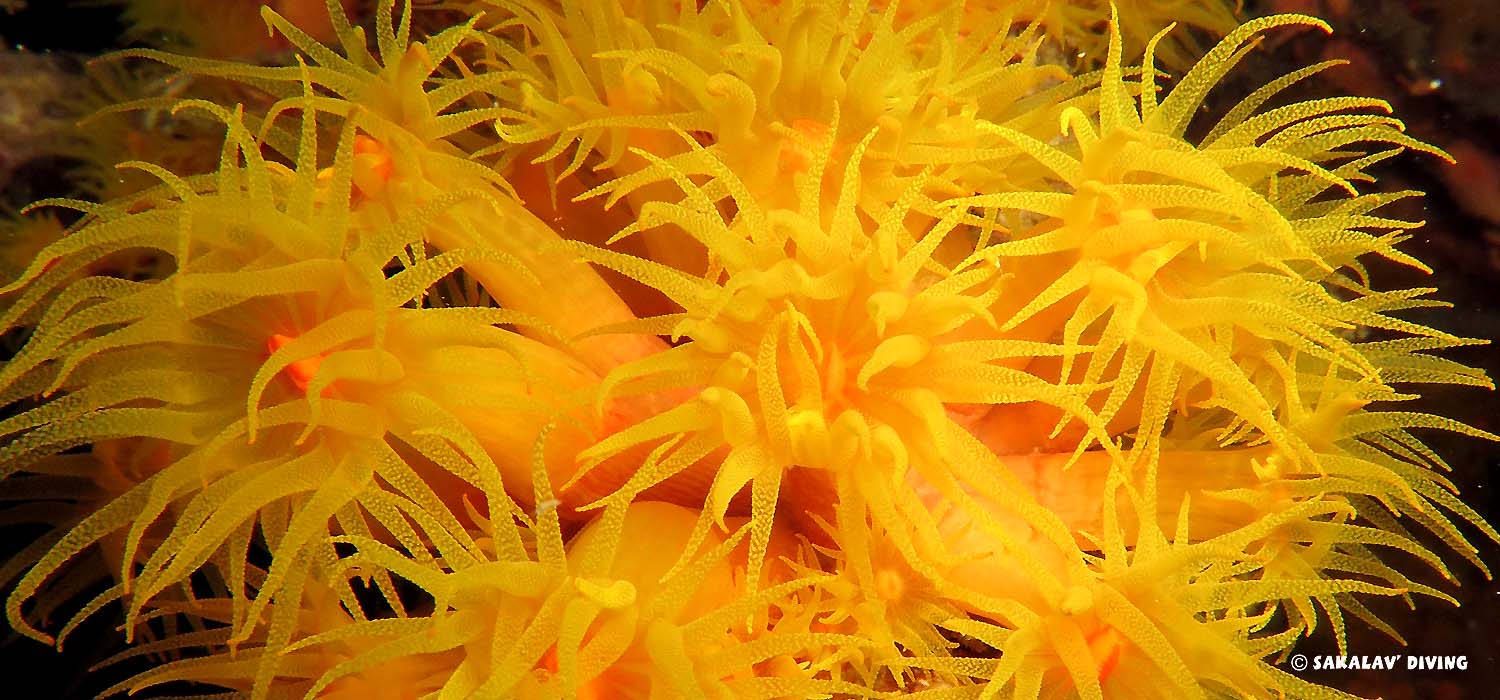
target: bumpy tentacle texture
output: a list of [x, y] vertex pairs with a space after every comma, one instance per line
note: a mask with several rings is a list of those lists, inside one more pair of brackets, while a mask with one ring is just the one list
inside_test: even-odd
[[[1487, 376], [1438, 355], [1473, 341], [1407, 320], [1435, 290], [1381, 288], [1379, 265], [1427, 269], [1401, 247], [1419, 224], [1381, 212], [1410, 193], [1370, 188], [1376, 166], [1405, 150], [1447, 156], [1407, 135], [1382, 101], [1337, 96], [1287, 104], [1284, 93], [1336, 64], [1315, 64], [1273, 80], [1203, 124], [1211, 92], [1270, 30], [1322, 23], [1292, 15], [1236, 23], [1225, 5], [1196, 3], [1184, 30], [1159, 32], [1175, 1], [962, 3], [708, 0], [386, 0], [361, 22], [330, 0], [321, 9], [287, 1], [262, 14], [291, 58], [276, 66], [139, 49], [122, 53], [192, 77], [211, 99], [148, 97], [104, 109], [200, 119], [225, 134], [221, 149], [123, 164], [157, 183], [108, 202], [48, 201], [83, 215], [4, 224], [25, 239], [0, 258], [0, 326], [10, 347], [0, 374], [0, 522], [47, 529], [0, 568], [11, 626], [34, 639], [58, 644], [92, 616], [123, 615], [116, 694], [322, 700], [924, 698], [1350, 698], [1287, 672], [1279, 662], [1314, 634], [1347, 649], [1354, 624], [1400, 639], [1404, 620], [1377, 616], [1377, 598], [1454, 603], [1450, 550], [1488, 574], [1475, 535], [1500, 543], [1500, 535], [1463, 500], [1422, 430], [1497, 437], [1409, 404], [1426, 383], [1493, 388]], [[1046, 65], [1049, 39], [1088, 56]], [[1165, 89], [1156, 59], [1186, 72]], [[1199, 57], [1203, 35], [1225, 38]]]
[[[466, 260], [464, 267], [502, 306], [535, 315], [568, 338], [592, 329], [594, 322], [626, 321], [630, 314], [617, 295], [582, 264], [556, 250], [557, 234], [509, 195], [510, 184], [481, 162], [498, 140], [475, 135], [473, 128], [510, 114], [526, 76], [508, 69], [475, 75], [461, 50], [479, 38], [470, 23], [450, 28], [419, 42], [411, 39], [411, 9], [394, 19], [387, 4], [377, 25], [375, 54], [367, 48], [364, 31], [351, 27], [340, 11], [334, 23], [341, 51], [324, 46], [278, 15], [266, 9], [266, 22], [305, 53], [304, 66], [254, 67], [232, 62], [190, 58], [146, 50], [122, 52], [121, 56], [151, 58], [202, 76], [229, 79], [264, 90], [277, 99], [260, 119], [261, 137], [276, 145], [287, 143], [284, 130], [277, 128], [280, 116], [291, 110], [316, 110], [354, 128], [356, 157], [338, 174], [353, 180], [355, 226], [373, 228], [390, 225], [412, 210], [444, 203], [442, 210], [413, 223], [425, 243], [441, 251], [485, 247], [516, 257], [530, 274], [518, 275], [485, 260]], [[617, 338], [609, 344], [583, 340], [582, 359], [599, 372], [660, 348], [659, 340]], [[591, 308], [590, 315], [576, 312], [579, 303]]]
[[[1068, 94], [1075, 86], [1043, 91], [1045, 84], [1062, 76], [1055, 66], [1037, 65], [1035, 33], [1007, 34], [1000, 18], [985, 21], [970, 42], [958, 43], [954, 29], [972, 19], [954, 7], [927, 21], [897, 27], [894, 7], [881, 12], [862, 3], [816, 3], [770, 10], [738, 1], [683, 5], [671, 18], [602, 5], [492, 2], [486, 7], [516, 18], [500, 27], [522, 26], [538, 51], [520, 55], [500, 37], [496, 54], [530, 79], [524, 84], [523, 115], [502, 118], [501, 136], [519, 145], [537, 144], [535, 161], [563, 160], [559, 174], [565, 177], [585, 166], [618, 176], [609, 187], [609, 207], [624, 198], [637, 210], [645, 203], [681, 196], [669, 182], [679, 172], [708, 179], [702, 193], [719, 202], [733, 186], [750, 190], [764, 206], [795, 208], [799, 194], [789, 185], [812, 168], [830, 167], [839, 173], [860, 141], [875, 131], [874, 141], [862, 147], [860, 207], [875, 216], [919, 179], [923, 195], [914, 206], [926, 210], [931, 199], [980, 191], [1036, 173], [1023, 162], [1012, 168], [980, 164], [1015, 152], [1014, 148], [976, 128], [977, 113], [994, 120], [1049, 121], [1058, 94]], [[696, 274], [706, 267], [704, 251], [665, 230], [642, 234], [650, 258]], [[689, 131], [705, 148], [691, 148], [673, 130]], [[713, 182], [724, 167], [734, 173], [735, 184]]]
[[[308, 115], [296, 172], [266, 161], [237, 115], [207, 105], [229, 124], [224, 160], [214, 178], [188, 182], [148, 165], [175, 195], [141, 212], [73, 203], [91, 212], [89, 225], [43, 250], [22, 278], [28, 285], [8, 314], [13, 319], [36, 318], [31, 339], [0, 372], [8, 400], [34, 394], [49, 398], [3, 421], [5, 471], [22, 470], [59, 449], [118, 440], [141, 441], [153, 457], [133, 463], [125, 485], [109, 484], [113, 497], [41, 553], [11, 595], [7, 610], [18, 629], [46, 638], [23, 621], [24, 603], [70, 559], [92, 545], [109, 547], [119, 582], [83, 609], [88, 613], [110, 599], [123, 598], [133, 617], [154, 597], [207, 569], [234, 601], [236, 640], [254, 631], [261, 611], [290, 579], [329, 569], [337, 555], [325, 540], [329, 532], [378, 533], [415, 556], [427, 556], [402, 507], [429, 510], [444, 529], [464, 538], [460, 500], [471, 495], [498, 515], [518, 508], [505, 493], [503, 479], [530, 482], [528, 451], [543, 424], [589, 413], [585, 402], [597, 378], [562, 346], [552, 348], [496, 325], [537, 323], [528, 316], [504, 309], [415, 308], [425, 289], [470, 259], [527, 273], [502, 251], [475, 248], [418, 260], [410, 221], [351, 228], [350, 200], [353, 129], [345, 129], [330, 172], [316, 168], [317, 136]], [[103, 257], [135, 248], [171, 256], [176, 269], [159, 283], [75, 274]], [[274, 554], [264, 582], [248, 585], [243, 557], [253, 538]], [[588, 439], [588, 426], [569, 426], [575, 441]], [[455, 393], [453, 372], [464, 373], [464, 396]], [[444, 206], [441, 201], [414, 213], [418, 220]]]
[[[1174, 24], [1182, 29], [1165, 38], [1160, 50], [1165, 64], [1174, 69], [1187, 69], [1203, 52], [1195, 34], [1206, 34], [1218, 39], [1237, 27], [1236, 10], [1241, 3], [1222, 0], [1054, 0], [964, 0], [961, 4], [969, 22], [957, 29], [961, 36], [978, 32], [983, 19], [1003, 18], [1007, 24], [1038, 24], [1049, 39], [1075, 57], [1080, 64], [1098, 66], [1107, 55], [1109, 38], [1104, 26], [1112, 7], [1117, 13], [1117, 24], [1127, 58], [1133, 60], [1140, 57], [1148, 41], [1160, 31]], [[956, 4], [921, 0], [872, 0], [871, 5], [878, 7], [894, 7], [898, 23], [910, 23]], [[783, 4], [778, 0], [762, 0], [775, 5]]]

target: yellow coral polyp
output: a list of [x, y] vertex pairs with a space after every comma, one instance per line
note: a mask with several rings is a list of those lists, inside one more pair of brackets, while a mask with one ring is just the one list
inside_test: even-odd
[[[1144, 402], [1160, 411], [1176, 403], [1210, 401], [1227, 409], [1304, 462], [1312, 457], [1283, 427], [1273, 412], [1299, 410], [1232, 365], [1232, 358], [1270, 343], [1270, 352], [1312, 354], [1359, 375], [1373, 378], [1375, 370], [1339, 332], [1357, 325], [1454, 340], [1449, 336], [1341, 301], [1325, 286], [1348, 253], [1321, 250], [1333, 239], [1367, 241], [1367, 251], [1405, 262], [1386, 241], [1415, 224], [1357, 214], [1391, 199], [1380, 195], [1358, 195], [1350, 180], [1363, 179], [1361, 161], [1333, 150], [1352, 143], [1377, 141], [1421, 148], [1384, 117], [1341, 114], [1370, 102], [1333, 98], [1300, 103], [1255, 116], [1253, 111], [1288, 79], [1250, 97], [1221, 121], [1216, 131], [1229, 135], [1252, 123], [1260, 136], [1229, 142], [1212, 134], [1200, 147], [1181, 140], [1188, 119], [1221, 72], [1212, 61], [1228, 60], [1242, 43], [1271, 27], [1318, 22], [1309, 18], [1281, 17], [1252, 21], [1230, 35], [1163, 100], [1149, 74], [1142, 79], [1138, 99], [1127, 91], [1117, 44], [1104, 70], [1098, 121], [1073, 108], [1063, 114], [1062, 128], [1076, 154], [1003, 127], [991, 127], [1047, 166], [1069, 191], [982, 195], [961, 200], [964, 205], [1023, 209], [1049, 218], [1030, 233], [994, 247], [1000, 259], [1060, 259], [1064, 273], [1038, 286], [1036, 295], [1000, 322], [1010, 330], [1066, 299], [1078, 309], [1033, 332], [1062, 334], [1065, 342], [1097, 344], [1081, 375], [1085, 383], [1098, 383], [1111, 362], [1118, 363], [1117, 381], [1099, 409], [1103, 418], [1127, 425], [1164, 425], [1164, 414], [1118, 415], [1146, 375], [1166, 379]], [[1309, 197], [1336, 188], [1345, 191], [1349, 203], [1342, 210], [1284, 205], [1278, 198], [1282, 178], [1298, 183]], [[1305, 151], [1303, 141], [1261, 138], [1270, 133], [1303, 133], [1317, 134], [1320, 146]], [[1392, 233], [1380, 238], [1358, 228], [1385, 227]], [[1223, 336], [1225, 327], [1243, 329], [1213, 343], [1204, 334]], [[1332, 158], [1346, 163], [1331, 170], [1316, 162]], [[1063, 358], [1063, 378], [1072, 374], [1073, 358]]]
[[[1117, 22], [1127, 57], [1133, 59], [1139, 57], [1150, 39], [1169, 26], [1183, 27], [1167, 38], [1162, 50], [1164, 62], [1175, 69], [1190, 66], [1201, 51], [1193, 33], [1203, 33], [1218, 39], [1237, 27], [1236, 13], [1241, 9], [1239, 2], [1231, 3], [1220, 0], [1116, 0], [1110, 3], [1099, 0], [966, 0], [961, 3], [963, 22], [957, 29], [961, 36], [978, 31], [975, 26], [985, 26], [987, 20], [1003, 19], [1008, 24], [1038, 23], [1049, 38], [1086, 65], [1100, 63], [1107, 53], [1109, 42], [1103, 27], [1112, 9], [1118, 13]], [[906, 24], [950, 5], [917, 0], [872, 2], [873, 6], [895, 8], [897, 20]]]
[[[711, 539], [690, 567], [678, 574], [668, 573], [689, 540], [696, 516], [692, 511], [660, 502], [639, 502], [609, 514], [573, 537], [564, 547], [555, 513], [541, 515], [530, 533], [511, 532], [506, 539], [522, 535], [535, 538], [536, 558], [514, 551], [496, 550], [493, 561], [469, 556], [451, 558], [453, 570], [443, 575], [408, 567], [399, 552], [365, 541], [354, 561], [395, 567], [436, 598], [438, 612], [389, 647], [399, 655], [426, 656], [456, 650], [463, 656], [442, 692], [464, 697], [474, 695], [524, 698], [684, 696], [708, 692], [717, 698], [753, 665], [766, 659], [765, 652], [737, 640], [731, 628], [754, 608], [735, 598], [725, 542]], [[331, 669], [309, 693], [331, 686], [360, 668], [352, 663]], [[621, 548], [647, 533], [674, 546], [655, 551]], [[321, 645], [345, 635], [308, 638], [294, 647]], [[373, 633], [387, 626], [374, 621], [361, 624]], [[792, 686], [814, 691], [819, 684], [793, 682]], [[689, 643], [696, 653], [687, 657]]]
[[[974, 114], [982, 104], [994, 118], [1023, 118], [1026, 95], [1058, 74], [1036, 63], [1034, 41], [1005, 35], [1002, 24], [962, 51], [945, 30], [961, 18], [956, 8], [943, 17], [950, 23], [923, 22], [909, 27], [894, 27], [890, 13], [871, 12], [864, 4], [811, 3], [769, 13], [734, 1], [682, 8], [671, 29], [607, 9], [556, 12], [524, 2], [516, 21], [536, 35], [542, 57], [567, 79], [556, 81], [557, 95], [529, 91], [522, 103], [529, 113], [507, 119], [503, 137], [515, 143], [553, 142], [535, 160], [552, 162], [572, 150], [562, 174], [572, 173], [586, 163], [621, 176], [607, 187], [590, 192], [626, 201], [642, 215], [647, 201], [672, 201], [681, 194], [670, 184], [678, 172], [713, 180], [725, 168], [766, 207], [795, 208], [801, 194], [791, 184], [810, 168], [841, 170], [862, 138], [876, 134], [863, 151], [860, 206], [876, 216], [920, 178], [924, 192], [913, 204], [925, 211], [929, 198], [981, 190], [1004, 175], [975, 164], [981, 157], [1014, 152], [977, 129]], [[653, 259], [694, 274], [704, 269], [704, 255], [666, 229], [641, 233]], [[622, 92], [658, 98], [624, 108], [611, 100], [616, 82], [641, 88]], [[728, 183], [703, 190], [715, 201], [728, 195]], [[687, 130], [703, 148], [691, 148], [672, 131]]]
[[[50, 246], [41, 259], [90, 259], [123, 247], [153, 247], [176, 258], [176, 271], [158, 284], [89, 277], [70, 283], [47, 305], [32, 341], [0, 371], [0, 383], [22, 391], [40, 381], [67, 394], [4, 422], [6, 468], [16, 470], [46, 450], [113, 438], [147, 437], [186, 446], [180, 457], [119, 496], [58, 541], [21, 580], [7, 607], [18, 628], [43, 636], [21, 622], [24, 602], [69, 559], [114, 531], [128, 531], [119, 560], [121, 585], [100, 598], [127, 597], [132, 617], [157, 595], [237, 545], [242, 549], [256, 526], [277, 554], [258, 595], [246, 600], [243, 566], [230, 581], [236, 616], [233, 623], [240, 638], [254, 630], [259, 611], [290, 575], [305, 575], [334, 519], [345, 532], [367, 533], [372, 524], [418, 552], [417, 539], [373, 483], [377, 474], [403, 496], [448, 511], [392, 444], [403, 444], [471, 485], [504, 511], [499, 472], [481, 448], [459, 454], [423, 435], [410, 416], [435, 413], [420, 395], [419, 363], [403, 368], [426, 317], [446, 316], [456, 343], [506, 354], [507, 334], [490, 325], [517, 320], [502, 312], [456, 317], [449, 312], [400, 308], [458, 265], [462, 252], [417, 263], [386, 279], [381, 267], [403, 242], [377, 233], [364, 240], [341, 229], [338, 214], [314, 203], [321, 184], [313, 171], [286, 175], [247, 151], [229, 148], [216, 192], [197, 195], [180, 186], [180, 198], [140, 212], [96, 211], [100, 224]], [[520, 372], [502, 392], [524, 406], [528, 379]], [[229, 144], [248, 136], [232, 114]], [[555, 409], [537, 403], [529, 408], [545, 423]], [[38, 263], [26, 273], [42, 282], [52, 274]], [[292, 188], [286, 196], [273, 195], [272, 183]], [[450, 438], [462, 442], [466, 433], [458, 426]], [[145, 537], [166, 516], [159, 536]], [[170, 186], [181, 184], [162, 170]]]
[[[613, 392], [630, 392], [633, 385], [705, 386], [694, 399], [603, 440], [581, 456], [594, 461], [639, 444], [662, 445], [658, 455], [623, 488], [618, 498], [670, 478], [711, 455], [702, 446], [729, 446], [704, 503], [705, 515], [721, 523], [733, 499], [747, 485], [751, 488], [752, 558], [765, 550], [784, 472], [792, 467], [831, 470], [838, 481], [886, 493], [869, 497], [878, 523], [890, 525], [913, 514], [897, 511], [889, 491], [906, 478], [911, 453], [924, 458], [916, 468], [945, 469], [931, 422], [949, 423], [942, 404], [1038, 401], [1080, 416], [1102, 441], [1102, 428], [1075, 393], [992, 362], [1029, 355], [1060, 355], [1075, 351], [1066, 347], [985, 339], [986, 309], [1001, 292], [999, 275], [983, 250], [975, 250], [951, 270], [939, 268], [932, 257], [957, 226], [942, 220], [916, 237], [905, 226], [919, 183], [883, 215], [874, 233], [862, 231], [857, 207], [859, 171], [864, 141], [847, 164], [836, 204], [824, 204], [824, 165], [797, 183], [803, 199], [797, 211], [764, 207], [756, 196], [733, 183], [727, 167], [718, 170], [737, 206], [734, 220], [721, 219], [713, 202], [680, 174], [676, 179], [687, 195], [685, 205], [652, 205], [643, 213], [640, 226], [675, 224], [711, 251], [724, 281], [696, 280], [656, 264], [603, 251], [580, 253], [662, 290], [687, 311], [667, 319], [688, 342], [618, 370], [607, 381]], [[856, 477], [846, 464], [868, 464], [885, 479]], [[824, 505], [793, 503], [817, 510]]]
[[[293, 55], [266, 65], [137, 49], [122, 53], [193, 79], [193, 99], [146, 97], [103, 109], [212, 124], [223, 145], [134, 143], [151, 152], [120, 167], [155, 182], [103, 203], [52, 200], [83, 215], [75, 225], [44, 217], [0, 287], [0, 329], [18, 345], [0, 367], [0, 519], [48, 528], [0, 569], [13, 629], [58, 645], [90, 619], [123, 613], [121, 665], [167, 655], [105, 691], [247, 698], [608, 700], [838, 698], [1347, 698], [1279, 664], [1315, 636], [1349, 651], [1356, 623], [1401, 641], [1402, 623], [1371, 601], [1458, 603], [1448, 550], [1488, 575], [1482, 549], [1500, 540], [1420, 432], [1500, 437], [1410, 405], [1423, 384], [1494, 388], [1486, 375], [1440, 355], [1479, 342], [1410, 319], [1435, 290], [1379, 287], [1372, 260], [1430, 272], [1401, 245], [1419, 226], [1382, 210], [1416, 193], [1372, 190], [1377, 165], [1403, 150], [1446, 156], [1408, 135], [1381, 100], [1338, 96], [1285, 103], [1285, 92], [1337, 64], [1321, 63], [1279, 76], [1203, 124], [1210, 94], [1271, 30], [1328, 26], [1298, 15], [1235, 21], [1224, 3], [974, 2], [748, 1], [385, 0], [360, 22], [325, 0], [326, 27], [304, 3], [272, 2], [260, 15]], [[1156, 60], [1184, 72], [1168, 88]], [[1160, 31], [1174, 12], [1189, 30]], [[1226, 37], [1200, 57], [1198, 38]]]

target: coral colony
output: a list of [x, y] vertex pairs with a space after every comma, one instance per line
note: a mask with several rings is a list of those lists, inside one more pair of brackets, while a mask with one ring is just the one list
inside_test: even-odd
[[139, 84], [79, 124], [79, 151], [95, 154], [92, 197], [39, 202], [10, 224], [0, 322], [17, 340], [0, 370], [0, 487], [10, 519], [45, 524], [51, 532], [4, 566], [9, 624], [21, 634], [58, 647], [88, 618], [116, 618], [124, 651], [105, 666], [153, 657], [105, 695], [270, 699], [1301, 698], [1352, 698], [1292, 673], [1284, 660], [1313, 636], [1346, 646], [1351, 624], [1398, 636], [1409, 620], [1376, 616], [1372, 599], [1451, 604], [1452, 554], [1484, 569], [1474, 538], [1500, 538], [1458, 495], [1419, 430], [1496, 436], [1404, 405], [1429, 383], [1492, 386], [1439, 351], [1476, 342], [1402, 319], [1435, 290], [1382, 288], [1377, 266], [1425, 267], [1401, 248], [1419, 224], [1384, 212], [1413, 193], [1376, 191], [1370, 170], [1403, 150], [1448, 156], [1408, 136], [1382, 100], [1340, 96], [1287, 98], [1337, 61], [1298, 68], [1235, 100], [1204, 101], [1269, 35], [1329, 29], [1314, 17], [1282, 15], [1243, 22], [1217, 2], [1105, 1], [486, 0], [224, 3], [132, 1], [127, 16], [181, 30], [159, 49], [131, 49], [97, 61], [96, 73]]

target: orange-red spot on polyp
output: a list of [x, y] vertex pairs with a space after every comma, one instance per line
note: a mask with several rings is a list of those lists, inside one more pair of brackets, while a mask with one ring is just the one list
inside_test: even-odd
[[[609, 685], [606, 679], [607, 672], [579, 686], [576, 697], [577, 700], [610, 700], [615, 696], [607, 692]], [[537, 668], [546, 671], [554, 676], [558, 673], [559, 665], [557, 648], [554, 644], [545, 653], [538, 663]]]
[[[316, 374], [320, 365], [324, 358], [320, 356], [314, 356], [294, 361], [286, 367], [285, 373], [301, 391], [305, 393], [311, 380]], [[270, 353], [275, 353], [294, 338], [280, 334], [273, 334], [267, 341], [267, 348]]]
[[1086, 637], [1087, 642], [1099, 669], [1098, 679], [1101, 684], [1107, 680], [1119, 664], [1120, 656], [1124, 646], [1124, 637], [1114, 627], [1105, 626]]

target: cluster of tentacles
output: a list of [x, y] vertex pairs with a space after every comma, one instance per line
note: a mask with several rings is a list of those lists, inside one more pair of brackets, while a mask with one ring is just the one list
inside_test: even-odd
[[[265, 22], [295, 53], [281, 66], [139, 49], [112, 56], [113, 65], [165, 64], [200, 92], [124, 101], [98, 119], [148, 112], [213, 124], [224, 137], [196, 159], [147, 153], [118, 167], [155, 183], [108, 199], [41, 202], [82, 216], [48, 220], [0, 290], [0, 327], [25, 340], [0, 367], [0, 490], [6, 522], [43, 523], [49, 533], [0, 567], [12, 627], [54, 645], [92, 616], [121, 615], [127, 646], [112, 662], [165, 657], [107, 691], [264, 698], [1074, 698], [1349, 697], [1286, 672], [1280, 661], [1310, 634], [1331, 634], [1342, 648], [1350, 620], [1400, 636], [1366, 604], [1375, 597], [1457, 601], [1422, 580], [1453, 579], [1436, 545], [1485, 568], [1470, 537], [1500, 538], [1460, 497], [1418, 429], [1496, 437], [1446, 418], [1401, 408], [1425, 382], [1492, 387], [1488, 377], [1433, 353], [1474, 342], [1402, 319], [1434, 290], [1381, 288], [1379, 265], [1423, 266], [1400, 247], [1419, 224], [1381, 213], [1399, 194], [1371, 188], [1375, 166], [1405, 149], [1447, 156], [1408, 136], [1379, 99], [1287, 99], [1287, 90], [1335, 64], [1297, 69], [1200, 122], [1210, 93], [1269, 31], [1326, 25], [1304, 16], [1235, 21], [1213, 2], [1184, 29], [1163, 28], [1144, 3], [1066, 3], [680, 0], [383, 2], [359, 25], [333, 0], [310, 28], [265, 8]], [[1431, 571], [1398, 571], [1388, 554]]]

